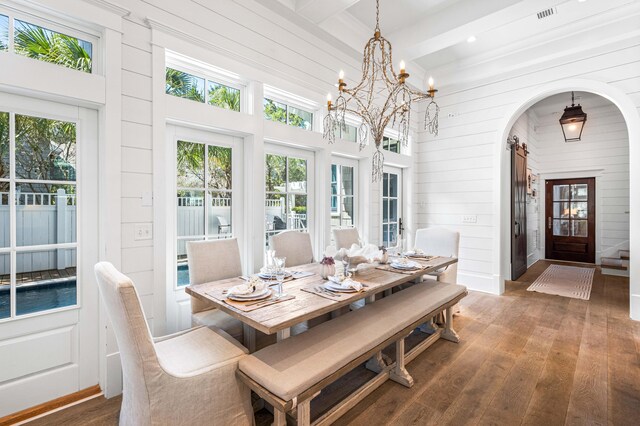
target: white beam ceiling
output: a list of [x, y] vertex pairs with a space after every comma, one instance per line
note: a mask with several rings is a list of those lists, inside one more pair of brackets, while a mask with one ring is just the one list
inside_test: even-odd
[[332, 17], [346, 10], [361, 0], [297, 0], [295, 3], [295, 11], [315, 24], [319, 24]]

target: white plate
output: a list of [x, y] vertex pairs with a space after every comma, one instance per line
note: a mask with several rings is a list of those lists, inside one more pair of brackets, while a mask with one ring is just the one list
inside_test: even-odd
[[268, 287], [262, 290], [262, 291], [244, 295], [240, 295], [228, 294], [226, 298], [237, 301], [249, 301], [258, 300], [262, 299], [267, 298], [271, 295], [271, 291]]
[[420, 264], [410, 261], [405, 264], [394, 262], [391, 263], [391, 266], [396, 269], [411, 270], [420, 268]]
[[350, 287], [346, 288], [338, 284], [332, 282], [328, 282], [324, 284], [324, 287], [332, 291], [348, 293], [352, 293], [356, 292], [356, 290]]
[[[260, 278], [270, 280], [275, 279], [275, 274], [272, 274], [260, 272], [256, 275]], [[288, 271], [286, 271], [285, 274], [285, 279], [290, 277], [293, 275]]]

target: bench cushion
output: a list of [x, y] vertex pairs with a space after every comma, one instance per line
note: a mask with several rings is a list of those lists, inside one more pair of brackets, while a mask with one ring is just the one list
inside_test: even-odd
[[304, 333], [292, 337], [270, 346], [242, 359], [239, 364], [239, 369], [275, 395], [287, 402], [369, 350], [388, 339], [422, 317], [458, 296], [466, 292], [466, 286], [429, 281], [419, 284], [315, 327]]

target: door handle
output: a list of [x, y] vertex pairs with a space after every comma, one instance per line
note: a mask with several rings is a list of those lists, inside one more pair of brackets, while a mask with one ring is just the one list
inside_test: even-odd
[[399, 218], [399, 225], [398, 223], [399, 231], [399, 235], [402, 235], [404, 230], [404, 228], [402, 218]]
[[520, 226], [519, 222], [516, 221], [514, 224], [514, 233], [515, 237], [519, 237], [520, 235]]
[[550, 217], [548, 217], [548, 229], [551, 229], [552, 227], [552, 218]]

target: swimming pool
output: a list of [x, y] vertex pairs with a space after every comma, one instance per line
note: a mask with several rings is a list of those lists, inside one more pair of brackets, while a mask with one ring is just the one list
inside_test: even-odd
[[[23, 315], [31, 313], [74, 305], [77, 303], [77, 286], [76, 279], [63, 280], [65, 281], [48, 282], [25, 286], [20, 286], [16, 288], [16, 305], [17, 315]], [[10, 316], [10, 298], [9, 286], [3, 286], [0, 290], [0, 318], [5, 318]]]
[[185, 286], [189, 284], [189, 275], [188, 264], [186, 263], [182, 263], [177, 266], [177, 285], [180, 286]]

